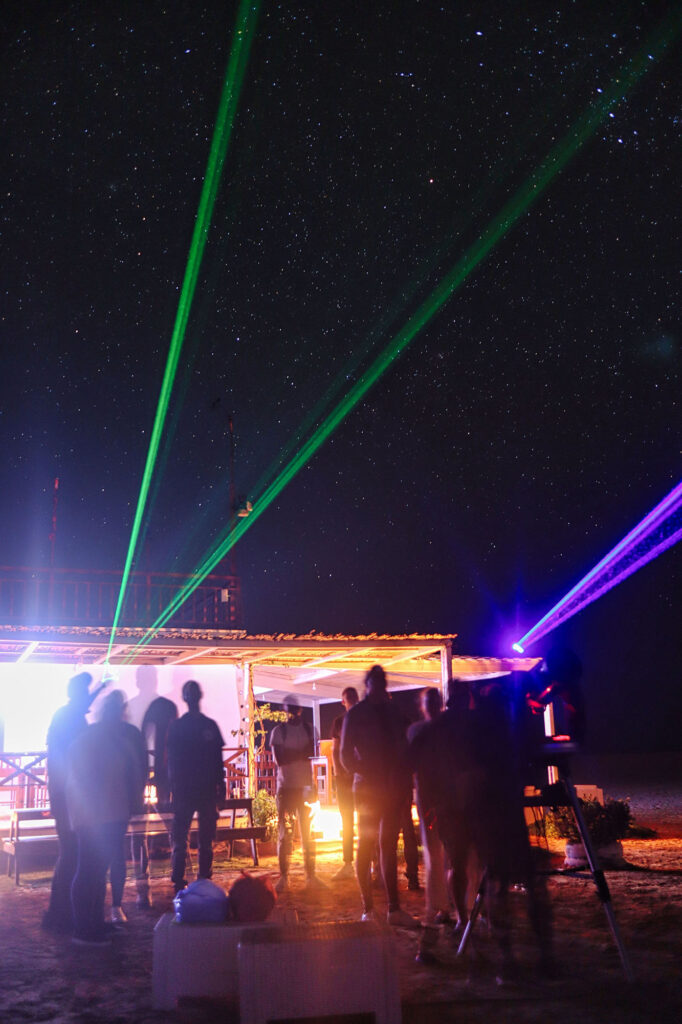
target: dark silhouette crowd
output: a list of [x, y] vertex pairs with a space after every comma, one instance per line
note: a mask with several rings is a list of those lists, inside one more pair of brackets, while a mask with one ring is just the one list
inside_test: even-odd
[[[532, 758], [531, 734], [537, 736], [530, 712], [545, 707], [537, 692], [524, 693], [512, 677], [471, 686], [463, 680], [450, 679], [445, 708], [438, 688], [429, 688], [422, 693], [422, 718], [409, 726], [390, 696], [383, 667], [376, 665], [366, 674], [364, 699], [350, 704], [333, 734], [338, 735], [337, 781], [340, 805], [346, 798], [350, 776], [358, 830], [356, 868], [364, 921], [377, 918], [372, 863], [378, 858], [386, 903], [386, 921], [392, 926], [422, 929], [418, 957], [424, 964], [436, 962], [434, 949], [442, 930], [459, 947], [476, 894], [483, 903], [485, 920], [499, 954], [498, 974], [501, 978], [515, 971], [509, 898], [513, 886], [525, 891], [528, 916], [537, 940], [540, 970], [550, 976], [556, 969], [552, 952], [552, 927], [543, 874], [537, 871], [524, 814], [523, 792]], [[425, 870], [425, 909], [422, 923], [400, 906], [396, 850], [401, 829], [414, 833], [409, 815], [414, 787], [418, 812]], [[569, 714], [580, 729], [584, 723], [576, 685], [570, 688]], [[409, 888], [419, 884], [406, 836], [404, 850]], [[344, 869], [352, 847], [344, 826]]]
[[[426, 964], [436, 962], [435, 947], [443, 931], [458, 945], [467, 926], [476, 893], [499, 952], [501, 976], [514, 970], [509, 895], [513, 885], [523, 889], [543, 972], [553, 972], [551, 919], [542, 874], [537, 872], [524, 815], [523, 790], [534, 741], [533, 712], [543, 711], [548, 701], [560, 696], [569, 727], [582, 734], [585, 718], [578, 684], [580, 665], [552, 658], [543, 686], [528, 687], [511, 677], [471, 685], [455, 678], [449, 681], [445, 706], [438, 688], [422, 691], [421, 718], [410, 724], [390, 694], [385, 670], [377, 664], [366, 673], [363, 699], [352, 686], [342, 692], [344, 711], [332, 726], [332, 751], [342, 829], [343, 863], [334, 880], [357, 876], [364, 921], [377, 920], [377, 881], [385, 894], [385, 919], [390, 926], [420, 930], [419, 959]], [[85, 671], [69, 680], [68, 703], [54, 714], [48, 733], [49, 796], [60, 843], [44, 927], [86, 945], [104, 945], [126, 920], [122, 902], [128, 851], [135, 866], [138, 906], [150, 907], [148, 837], [128, 824], [149, 805], [148, 783], [155, 783], [157, 810], [172, 807], [171, 880], [176, 894], [187, 886], [188, 835], [194, 815], [198, 816], [198, 878], [211, 879], [219, 805], [226, 798], [222, 735], [216, 722], [201, 713], [202, 690], [195, 680], [186, 681], [181, 692], [188, 711], [179, 718], [174, 702], [159, 696], [147, 703], [139, 729], [128, 721], [125, 693], [115, 689], [102, 700], [97, 721], [89, 726], [85, 715], [102, 686], [92, 690], [92, 677]], [[315, 798], [311, 761], [316, 752], [316, 738], [294, 694], [285, 701], [286, 720], [275, 726], [269, 739], [277, 767], [278, 854], [280, 875], [276, 890], [287, 893], [296, 824], [300, 830], [308, 892], [325, 886], [316, 875], [315, 848], [310, 829], [310, 810]], [[425, 874], [425, 907], [421, 922], [401, 906], [398, 873], [398, 841], [402, 833], [408, 889], [420, 890], [418, 848], [412, 816], [413, 795], [416, 800]], [[111, 912], [105, 920], [107, 874], [111, 885]]]
[[[110, 943], [114, 931], [127, 922], [122, 903], [128, 851], [126, 838], [131, 819], [152, 807], [146, 793], [151, 782], [155, 786], [154, 810], [167, 810], [172, 792], [171, 879], [176, 892], [185, 887], [189, 826], [196, 811], [199, 821], [199, 878], [210, 878], [219, 802], [226, 797], [222, 756], [223, 738], [216, 723], [200, 712], [201, 688], [193, 679], [183, 685], [182, 695], [188, 712], [178, 719], [176, 704], [159, 696], [148, 705], [140, 729], [126, 720], [127, 702], [124, 692], [114, 689], [102, 700], [97, 721], [89, 725], [85, 715], [104, 685], [92, 689], [92, 675], [83, 671], [68, 681], [68, 703], [54, 714], [48, 731], [47, 754], [49, 796], [59, 843], [59, 851], [43, 926], [48, 931], [71, 935], [75, 944], [98, 946]], [[138, 907], [152, 907], [149, 885], [149, 852], [145, 827], [130, 832], [130, 852], [135, 868]], [[107, 874], [112, 891], [109, 921], [105, 917]]]

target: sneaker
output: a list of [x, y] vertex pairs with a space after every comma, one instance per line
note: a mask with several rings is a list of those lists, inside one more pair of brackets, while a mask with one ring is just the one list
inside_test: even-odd
[[393, 911], [389, 911], [387, 915], [387, 923], [392, 926], [416, 930], [421, 928], [421, 924], [419, 920], [404, 910], [399, 908]]
[[278, 881], [275, 886], [275, 891], [280, 894], [284, 893], [289, 891], [289, 884], [287, 875], [281, 875]]
[[376, 911], [374, 909], [367, 911], [363, 912], [361, 919], [364, 922], [368, 922], [379, 923], [380, 919]]
[[352, 863], [344, 863], [342, 867], [333, 875], [333, 881], [342, 880], [355, 877], [355, 872]]
[[120, 906], [112, 906], [111, 911], [110, 918], [112, 923], [117, 924], [126, 924], [128, 919], [127, 916]]

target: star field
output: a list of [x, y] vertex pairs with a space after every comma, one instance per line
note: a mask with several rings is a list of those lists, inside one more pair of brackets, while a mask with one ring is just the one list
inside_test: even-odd
[[[249, 630], [454, 631], [465, 653], [493, 653], [529, 626], [670, 490], [680, 477], [679, 172], [679, 37], [612, 109], [582, 148], [244, 537], [236, 551]], [[189, 572], [228, 517], [228, 415], [235, 417], [237, 494], [249, 497], [312, 411], [343, 395], [585, 111], [596, 102], [671, 9], [666, 3], [448, 4], [415, 0], [410, 4], [267, 3], [261, 10], [173, 396], [139, 568]], [[125, 556], [230, 47], [235, 7], [224, 3], [9, 3], [3, 32], [0, 221], [3, 250], [0, 563], [38, 565], [48, 561], [53, 478], [61, 478], [56, 563], [73, 567], [120, 568]], [[679, 551], [672, 550], [567, 626], [565, 633], [597, 674], [616, 664], [618, 677], [679, 672]], [[624, 636], [635, 620], [648, 654]], [[601, 644], [618, 622], [618, 643]]]

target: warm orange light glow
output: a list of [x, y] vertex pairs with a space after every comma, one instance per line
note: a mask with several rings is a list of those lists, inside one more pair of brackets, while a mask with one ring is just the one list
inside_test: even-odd
[[319, 800], [307, 805], [310, 809], [311, 821], [311, 830], [317, 839], [326, 842], [341, 841], [341, 816], [337, 807], [329, 806], [322, 807]]

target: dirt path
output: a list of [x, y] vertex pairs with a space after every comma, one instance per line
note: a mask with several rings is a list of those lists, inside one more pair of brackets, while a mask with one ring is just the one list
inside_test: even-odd
[[[476, 929], [474, 955], [466, 964], [455, 959], [454, 951], [442, 937], [438, 947], [439, 965], [427, 968], [414, 962], [418, 939], [414, 933], [394, 931], [405, 1024], [455, 1020], [475, 1022], [497, 1018], [506, 1022], [551, 1021], [556, 1024], [682, 1020], [682, 833], [675, 829], [678, 835], [624, 842], [625, 856], [634, 869], [607, 873], [616, 916], [636, 973], [636, 984], [626, 984], [607, 922], [591, 881], [559, 875], [549, 876], [548, 885], [554, 917], [557, 956], [563, 968], [559, 980], [545, 981], [536, 972], [537, 951], [526, 920], [526, 895], [512, 893], [516, 953], [521, 971], [516, 983], [498, 988], [494, 975], [494, 950], [484, 928]], [[152, 930], [158, 916], [171, 909], [171, 888], [167, 879], [168, 861], [153, 861], [154, 909], [147, 912], [135, 910], [133, 885], [127, 884], [124, 905], [129, 912], [129, 923], [110, 948], [85, 950], [72, 946], [69, 940], [44, 934], [38, 926], [48, 899], [50, 875], [45, 869], [27, 873], [18, 888], [8, 876], [0, 876], [0, 940], [1, 956], [0, 1020], [9, 1024], [38, 1021], [72, 1024], [158, 1024], [170, 1016], [151, 1009]], [[341, 851], [334, 849], [319, 856], [319, 875], [330, 887], [314, 899], [304, 898], [302, 865], [296, 861], [291, 892], [281, 903], [296, 909], [301, 923], [358, 920], [360, 907], [355, 880], [332, 882]], [[225, 1011], [196, 1004], [183, 1006], [169, 1019], [196, 1024], [236, 1019]], [[227, 889], [241, 868], [251, 867], [248, 858], [227, 861], [224, 848], [217, 848], [215, 881]], [[423, 895], [405, 891], [402, 904], [416, 916], [422, 913]], [[276, 874], [276, 858], [264, 857], [262, 867]], [[656, 793], [649, 801], [655, 819]], [[639, 824], [648, 824], [640, 809]], [[682, 803], [677, 793], [675, 814]]]

